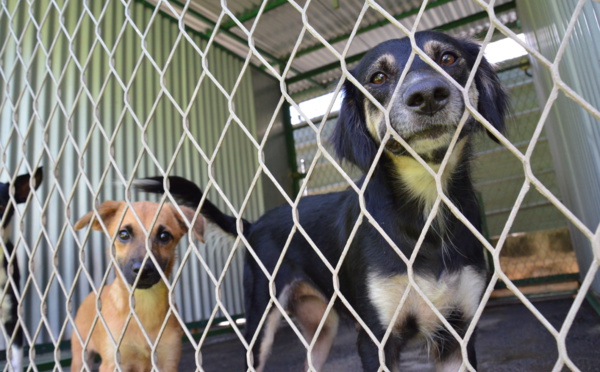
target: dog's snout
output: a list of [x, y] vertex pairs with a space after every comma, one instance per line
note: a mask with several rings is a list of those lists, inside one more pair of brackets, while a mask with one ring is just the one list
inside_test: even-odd
[[147, 260], [146, 264], [144, 265], [143, 272], [142, 269], [142, 261], [136, 261], [133, 263], [131, 268], [134, 273], [137, 274], [142, 270], [142, 275], [147, 275], [152, 273], [153, 272], [157, 270], [152, 262], [153, 261]]
[[445, 107], [448, 102], [451, 93], [450, 88], [446, 82], [438, 78], [424, 78], [411, 84], [404, 93], [403, 98], [405, 104], [413, 110], [421, 114], [432, 115]]
[[148, 259], [143, 266], [143, 260], [136, 260], [129, 261], [128, 268], [128, 272], [126, 269], [126, 276], [129, 283], [131, 284], [135, 283], [136, 278], [139, 276], [138, 284], [136, 288], [141, 289], [148, 288], [154, 285], [160, 279], [160, 275], [156, 267], [152, 261]]

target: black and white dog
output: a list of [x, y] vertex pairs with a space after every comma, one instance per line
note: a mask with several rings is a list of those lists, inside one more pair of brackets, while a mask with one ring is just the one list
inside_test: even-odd
[[0, 270], [0, 295], [1, 301], [0, 315], [7, 334], [6, 345], [11, 345], [9, 357], [13, 371], [23, 371], [23, 332], [18, 323], [18, 299], [17, 294], [21, 291], [18, 287], [20, 283], [20, 272], [13, 244], [9, 238], [9, 227], [17, 204], [27, 201], [30, 193], [40, 186], [43, 176], [43, 171], [41, 167], [35, 171], [33, 178], [28, 174], [18, 175], [12, 184], [14, 190], [11, 190], [11, 183], [0, 183], [0, 231], [5, 251], [0, 247], [2, 264]]
[[[320, 370], [326, 360], [338, 327], [338, 314], [349, 314], [348, 308], [340, 298], [340, 292], [368, 328], [359, 324], [358, 347], [364, 371], [378, 371], [382, 364], [395, 371], [399, 369], [399, 352], [410, 340], [420, 340], [440, 371], [458, 371], [465, 362], [463, 354], [475, 368], [474, 337], [470, 337], [464, 352], [459, 342], [414, 287], [418, 287], [460, 337], [465, 334], [480, 302], [487, 280], [482, 243], [443, 203], [425, 236], [411, 268], [367, 218], [363, 218], [342, 262], [342, 254], [361, 212], [358, 194], [350, 188], [345, 191], [301, 198], [298, 208], [299, 222], [325, 259], [334, 267], [341, 266], [337, 279], [305, 238], [298, 230], [284, 250], [294, 224], [290, 205], [284, 205], [267, 212], [254, 223], [243, 221], [243, 233], [254, 252], [246, 255], [244, 274], [246, 318], [246, 339], [252, 346], [253, 362], [258, 372], [264, 368], [281, 315], [279, 309], [271, 305], [270, 282], [258, 263], [258, 258], [270, 274], [281, 260], [273, 281], [277, 299], [296, 320], [307, 341], [312, 342], [321, 322], [323, 324], [310, 355], [313, 368]], [[367, 172], [373, 164], [380, 146], [385, 146], [370, 180], [360, 179], [356, 185], [365, 188], [364, 199], [366, 210], [405, 256], [411, 258], [438, 195], [435, 179], [400, 143], [387, 135], [390, 126], [434, 171], [438, 171], [445, 155], [448, 160], [441, 179], [443, 192], [466, 219], [479, 230], [481, 224], [479, 207], [470, 175], [471, 140], [474, 133], [482, 130], [483, 126], [469, 114], [450, 155], [449, 146], [466, 109], [465, 98], [499, 131], [503, 131], [508, 99], [492, 67], [484, 58], [478, 66], [473, 81], [467, 91], [458, 87], [465, 86], [481, 48], [478, 44], [436, 32], [419, 32], [414, 36], [417, 46], [455, 81], [456, 85], [418, 56], [407, 66], [413, 48], [408, 38], [387, 41], [371, 49], [352, 72], [361, 89], [352, 80], [345, 81], [341, 112], [331, 139], [338, 155]], [[171, 194], [187, 204], [199, 205], [202, 191], [186, 179], [171, 177], [166, 184]], [[237, 234], [235, 219], [223, 213], [207, 200], [201, 206], [201, 213], [229, 233]], [[139, 180], [136, 186], [150, 192], [164, 192], [162, 177]], [[334, 306], [325, 316], [329, 300], [337, 294]], [[339, 292], [334, 291], [334, 280], [339, 280]], [[383, 113], [374, 102], [388, 110]], [[365, 90], [376, 100], [368, 99]]]

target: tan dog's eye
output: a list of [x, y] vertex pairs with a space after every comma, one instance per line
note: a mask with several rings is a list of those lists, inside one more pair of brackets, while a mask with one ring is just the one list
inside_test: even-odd
[[387, 75], [381, 72], [376, 72], [378, 73], [373, 74], [370, 80], [371, 83], [373, 84], [380, 85], [386, 82], [387, 80]]
[[165, 231], [164, 231], [160, 233], [158, 237], [159, 240], [164, 243], [168, 242], [172, 239], [172, 235], [169, 233]]
[[456, 62], [457, 58], [458, 57], [454, 54], [449, 52], [447, 52], [443, 54], [440, 59], [440, 64], [444, 66], [448, 66], [452, 65]]
[[131, 237], [130, 233], [126, 230], [122, 230], [118, 232], [118, 236], [119, 240], [124, 241], [128, 241]]

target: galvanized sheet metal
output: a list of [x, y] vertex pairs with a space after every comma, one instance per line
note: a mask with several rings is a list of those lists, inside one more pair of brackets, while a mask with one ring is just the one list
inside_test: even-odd
[[[569, 42], [565, 52], [559, 63], [558, 71], [562, 80], [596, 110], [600, 109], [600, 75], [598, 71], [600, 28], [600, 4], [596, 2], [586, 2], [576, 20], [572, 35], [567, 40], [565, 33], [577, 4], [576, 0], [563, 2], [544, 2], [544, 6], [539, 6], [540, 2], [518, 2], [518, 8], [528, 44], [534, 46], [550, 61], [555, 61], [561, 42]], [[571, 99], [560, 93], [555, 103], [545, 125], [564, 203], [586, 227], [597, 234], [600, 221], [600, 148], [600, 120], [589, 113], [581, 106], [583, 101], [579, 99]], [[599, 258], [593, 254], [592, 243], [571, 223], [571, 233], [581, 272], [583, 277], [593, 261]], [[533, 63], [535, 81], [541, 104], [545, 105], [554, 83], [549, 70], [535, 59]], [[600, 293], [600, 275], [596, 275], [592, 287], [596, 293]]]
[[[22, 314], [29, 345], [70, 339], [71, 318], [83, 298], [102, 282], [110, 262], [106, 253], [107, 241], [100, 232], [73, 231], [73, 223], [97, 203], [112, 199], [143, 200], [150, 196], [134, 194], [126, 185], [134, 178], [159, 174], [163, 170], [193, 179], [205, 189], [211, 176], [236, 209], [240, 207], [258, 167], [256, 148], [232, 118], [234, 113], [253, 135], [257, 136], [251, 75], [239, 58], [193, 35], [182, 36], [176, 22], [139, 3], [124, 5], [120, 1], [100, 2], [26, 2], [8, 1], [0, 10], [0, 140], [2, 155], [0, 178], [4, 181], [43, 164], [45, 168], [45, 181], [28, 205], [20, 207], [13, 232], [22, 274]], [[180, 244], [179, 258], [186, 257], [180, 277], [173, 280], [175, 298], [184, 322], [208, 319], [215, 307], [215, 287], [200, 260], [205, 260], [213, 275], [219, 278], [231, 251], [231, 241], [211, 235], [210, 249], [196, 241], [187, 257], [187, 242]], [[241, 254], [243, 247], [239, 247], [220, 289], [222, 300], [231, 314], [243, 313], [241, 286]], [[262, 187], [260, 180], [243, 215], [251, 220], [263, 211]], [[208, 194], [220, 207], [227, 208], [212, 185]], [[194, 141], [213, 163], [209, 168]], [[213, 74], [226, 93], [222, 92], [207, 72]], [[218, 149], [216, 143], [223, 134], [224, 142]], [[200, 52], [206, 53], [206, 71]], [[228, 95], [232, 95], [231, 112], [229, 106]], [[241, 84], [232, 92], [238, 78]]]
[[[214, 0], [192, 0], [188, 5], [183, 1], [172, 1], [167, 4], [161, 2], [161, 9], [177, 18], [183, 17], [186, 24], [203, 33], [216, 34], [215, 40], [242, 58], [250, 57], [253, 64], [268, 71], [272, 69], [281, 72], [284, 66], [291, 65], [284, 78], [287, 79], [332, 63], [339, 63], [339, 59], [326, 48], [315, 49], [304, 55], [296, 56], [290, 61], [289, 57], [298, 43], [300, 53], [307, 48], [324, 46], [322, 40], [330, 41], [334, 49], [340, 54], [349, 43], [345, 57], [355, 56], [390, 38], [405, 36], [396, 25], [389, 24], [382, 27], [380, 23], [395, 17], [400, 17], [399, 22], [411, 30], [417, 19], [416, 11], [425, 4], [419, 0], [404, 1], [382, 0], [370, 2], [360, 21], [358, 29], [368, 28], [367, 32], [360, 32], [350, 41], [347, 36], [352, 32], [366, 3], [361, 0], [340, 1], [337, 7], [330, 1], [292, 2], [277, 1], [265, 3], [264, 11], [257, 17], [257, 13], [264, 1], [252, 0], [222, 2]], [[488, 30], [490, 23], [489, 18], [471, 19], [461, 24], [461, 20], [478, 13], [485, 14], [485, 9], [475, 0], [429, 0], [427, 9], [420, 20], [417, 30], [435, 29], [453, 23], [452, 34], [469, 37]], [[287, 91], [297, 99], [305, 100], [324, 93], [329, 89], [327, 84], [341, 77], [341, 68], [335, 68], [311, 78], [288, 84]], [[508, 24], [516, 21], [516, 12], [510, 7], [514, 0], [497, 0], [493, 6], [507, 6], [508, 10], [495, 15], [500, 23]], [[155, 5], [159, 3], [155, 0], [140, 1]], [[238, 26], [239, 22], [233, 22], [232, 16], [242, 22], [243, 27]], [[256, 49], [249, 49], [249, 37]]]

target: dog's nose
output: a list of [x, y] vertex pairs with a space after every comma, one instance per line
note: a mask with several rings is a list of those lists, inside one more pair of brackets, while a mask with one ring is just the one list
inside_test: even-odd
[[421, 114], [432, 115], [445, 107], [449, 100], [450, 94], [450, 89], [447, 83], [441, 79], [437, 78], [424, 78], [411, 84], [406, 90], [403, 95], [404, 103], [413, 110]]
[[151, 260], [147, 260], [145, 265], [142, 271], [142, 261], [137, 261], [133, 263], [131, 268], [133, 272], [137, 275], [141, 270], [142, 272], [142, 278], [151, 275], [155, 272], [156, 272], [156, 268]]

